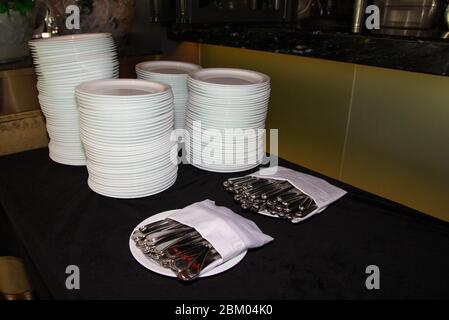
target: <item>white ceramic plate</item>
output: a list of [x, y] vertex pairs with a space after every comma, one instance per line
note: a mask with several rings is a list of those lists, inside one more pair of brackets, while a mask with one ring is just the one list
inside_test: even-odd
[[32, 45], [49, 44], [53, 44], [58, 43], [60, 46], [60, 42], [67, 43], [67, 41], [73, 41], [77, 40], [79, 41], [88, 40], [92, 40], [96, 41], [100, 39], [108, 38], [109, 36], [109, 38], [113, 35], [110, 33], [83, 33], [85, 34], [81, 34], [67, 35], [61, 36], [30, 41], [29, 44]]
[[[176, 277], [175, 273], [169, 269], [164, 268], [159, 265], [148, 258], [142, 253], [140, 249], [136, 247], [134, 241], [131, 239], [132, 233], [129, 239], [129, 246], [131, 253], [136, 260], [143, 266], [148, 269], [156, 273], [167, 276], [172, 277]], [[247, 251], [245, 251], [236, 257], [206, 272], [200, 274], [200, 278], [207, 277], [219, 274], [226, 271], [230, 269], [239, 263], [246, 255]], [[165, 219], [180, 210], [172, 210], [157, 214], [146, 219], [137, 226], [133, 231], [147, 224]]]
[[76, 91], [83, 95], [104, 96], [108, 97], [112, 96], [116, 98], [121, 97], [135, 97], [135, 96], [144, 98], [150, 95], [155, 95], [167, 92], [171, 88], [165, 84], [135, 79], [112, 79], [114, 80], [109, 80], [86, 82], [76, 87]]
[[143, 62], [136, 65], [136, 70], [143, 73], [147, 72], [152, 73], [166, 75], [185, 75], [201, 69], [199, 65], [189, 63], [174, 61], [149, 61], [147, 62]]
[[258, 85], [269, 82], [270, 78], [262, 73], [246, 70], [241, 69], [223, 68], [210, 68], [197, 71], [189, 76], [194, 80], [211, 84], [219, 85], [224, 86]]
[[174, 175], [171, 179], [167, 180], [167, 181], [164, 185], [160, 185], [156, 188], [151, 188], [151, 189], [147, 187], [138, 189], [134, 189], [126, 188], [126, 190], [119, 191], [115, 189], [108, 189], [98, 184], [92, 179], [89, 176], [88, 182], [88, 186], [95, 192], [102, 195], [115, 198], [122, 199], [130, 199], [141, 198], [151, 196], [162, 192], [171, 187], [176, 181], [178, 175]]

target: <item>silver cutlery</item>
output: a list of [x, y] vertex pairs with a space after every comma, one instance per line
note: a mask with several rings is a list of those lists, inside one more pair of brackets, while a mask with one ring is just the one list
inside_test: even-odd
[[189, 267], [181, 271], [177, 275], [179, 279], [186, 281], [191, 281], [195, 279], [200, 275], [201, 271], [213, 262], [219, 257], [214, 249], [210, 248], [207, 248], [190, 263]]
[[[201, 236], [195, 229], [170, 219], [167, 219], [148, 224], [134, 231], [131, 238], [139, 249], [150, 259], [165, 268], [172, 269], [180, 280], [187, 281], [191, 281], [199, 277], [203, 269], [221, 257], [208, 241]], [[230, 183], [235, 183], [245, 181], [252, 181], [252, 179], [235, 179]]]
[[313, 199], [296, 188], [287, 181], [284, 181], [247, 176], [243, 177], [229, 179], [223, 183], [224, 188], [229, 192], [234, 194], [234, 200], [241, 205], [242, 211], [250, 211], [256, 213], [265, 210], [271, 215], [290, 220], [301, 218], [305, 218], [317, 209], [317, 205]]

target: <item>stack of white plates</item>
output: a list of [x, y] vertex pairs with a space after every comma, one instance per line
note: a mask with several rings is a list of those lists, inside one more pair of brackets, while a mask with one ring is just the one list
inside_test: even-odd
[[118, 74], [118, 64], [114, 42], [111, 34], [102, 33], [100, 34], [84, 34], [56, 37], [38, 40], [34, 40], [29, 43], [35, 64], [35, 68], [38, 79], [37, 87], [39, 92], [39, 101], [47, 123], [47, 130], [51, 140], [49, 146], [50, 158], [59, 163], [69, 165], [86, 165], [86, 160], [79, 134], [79, 117], [75, 97], [74, 87], [81, 83], [89, 80], [117, 78]]
[[185, 114], [185, 110], [188, 99], [187, 76], [191, 73], [201, 69], [199, 65], [189, 63], [173, 61], [150, 61], [141, 63], [136, 66], [136, 72], [139, 79], [162, 82], [171, 85], [174, 97], [175, 115], [175, 129], [184, 129]]
[[132, 79], [117, 79], [113, 80], [94, 81], [83, 83], [76, 88], [77, 101], [79, 106], [81, 135], [87, 157], [87, 167], [89, 174], [88, 184], [92, 190], [103, 195], [118, 198], [138, 198], [158, 193], [173, 185], [177, 177], [177, 144], [171, 137], [174, 116], [172, 91], [168, 85], [154, 82]]
[[270, 95], [270, 77], [257, 72], [239, 69], [219, 68], [211, 68], [201, 70], [191, 74], [188, 81], [189, 89], [189, 99], [185, 118], [186, 134], [185, 138], [187, 158], [193, 165], [205, 170], [217, 172], [236, 172], [248, 170], [257, 166], [263, 161], [265, 141], [265, 123]]

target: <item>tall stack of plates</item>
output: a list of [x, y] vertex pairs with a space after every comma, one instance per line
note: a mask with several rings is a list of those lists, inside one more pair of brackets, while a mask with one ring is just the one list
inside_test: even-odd
[[94, 81], [83, 83], [76, 88], [76, 93], [80, 116], [81, 137], [87, 157], [87, 167], [89, 174], [88, 183], [91, 189], [100, 194], [116, 198], [137, 198], [159, 193], [173, 185], [177, 177], [177, 142], [171, 138], [174, 115], [172, 91], [169, 86], [161, 83], [132, 79], [117, 79], [113, 80]]
[[175, 115], [175, 129], [184, 129], [185, 114], [185, 110], [188, 99], [187, 76], [191, 73], [201, 69], [199, 65], [189, 63], [173, 61], [150, 61], [141, 63], [136, 66], [136, 72], [139, 79], [162, 82], [171, 85], [174, 97]]
[[236, 172], [248, 170], [257, 166], [263, 161], [265, 141], [265, 123], [270, 95], [270, 78], [263, 74], [249, 70], [222, 68], [211, 68], [201, 70], [191, 74], [188, 79], [189, 91], [189, 99], [185, 118], [186, 134], [185, 138], [187, 159], [195, 166], [205, 170], [217, 172]]
[[85, 165], [86, 160], [79, 134], [79, 117], [75, 97], [74, 87], [81, 83], [90, 80], [117, 78], [119, 69], [114, 42], [111, 34], [104, 33], [100, 34], [83, 34], [57, 37], [46, 39], [34, 40], [29, 43], [33, 57], [38, 81], [37, 86], [39, 93], [39, 101], [47, 123], [47, 130], [51, 140], [49, 146], [50, 158], [56, 162], [68, 165]]

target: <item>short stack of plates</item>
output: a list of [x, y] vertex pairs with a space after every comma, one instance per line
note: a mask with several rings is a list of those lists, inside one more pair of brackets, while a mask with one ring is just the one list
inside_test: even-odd
[[87, 157], [87, 167], [89, 174], [88, 184], [93, 191], [106, 196], [117, 198], [139, 198], [159, 193], [173, 185], [177, 177], [177, 141], [171, 137], [174, 116], [173, 97], [169, 86], [161, 83], [132, 79], [117, 79], [115, 80], [94, 81], [83, 83], [76, 88], [76, 96], [79, 107], [81, 136]]
[[136, 72], [139, 79], [162, 82], [171, 85], [174, 97], [175, 115], [175, 129], [184, 129], [185, 114], [185, 110], [188, 99], [187, 76], [191, 73], [201, 69], [199, 65], [189, 63], [173, 61], [150, 61], [141, 63], [136, 66]]
[[219, 172], [238, 172], [248, 170], [257, 166], [262, 163], [265, 153], [265, 123], [270, 95], [270, 78], [263, 74], [249, 70], [222, 68], [201, 69], [194, 73], [190, 74], [188, 82], [189, 88], [189, 98], [185, 118], [186, 134], [185, 139], [187, 159], [192, 165], [208, 171]]
[[79, 133], [79, 118], [74, 89], [80, 83], [91, 80], [117, 78], [119, 69], [114, 41], [111, 34], [104, 33], [98, 34], [84, 34], [55, 37], [46, 39], [34, 40], [29, 43], [33, 57], [38, 81], [37, 86], [39, 93], [39, 101], [46, 120], [48, 133], [51, 140], [49, 146], [50, 158], [56, 162], [68, 165], [86, 165], [86, 159]]

